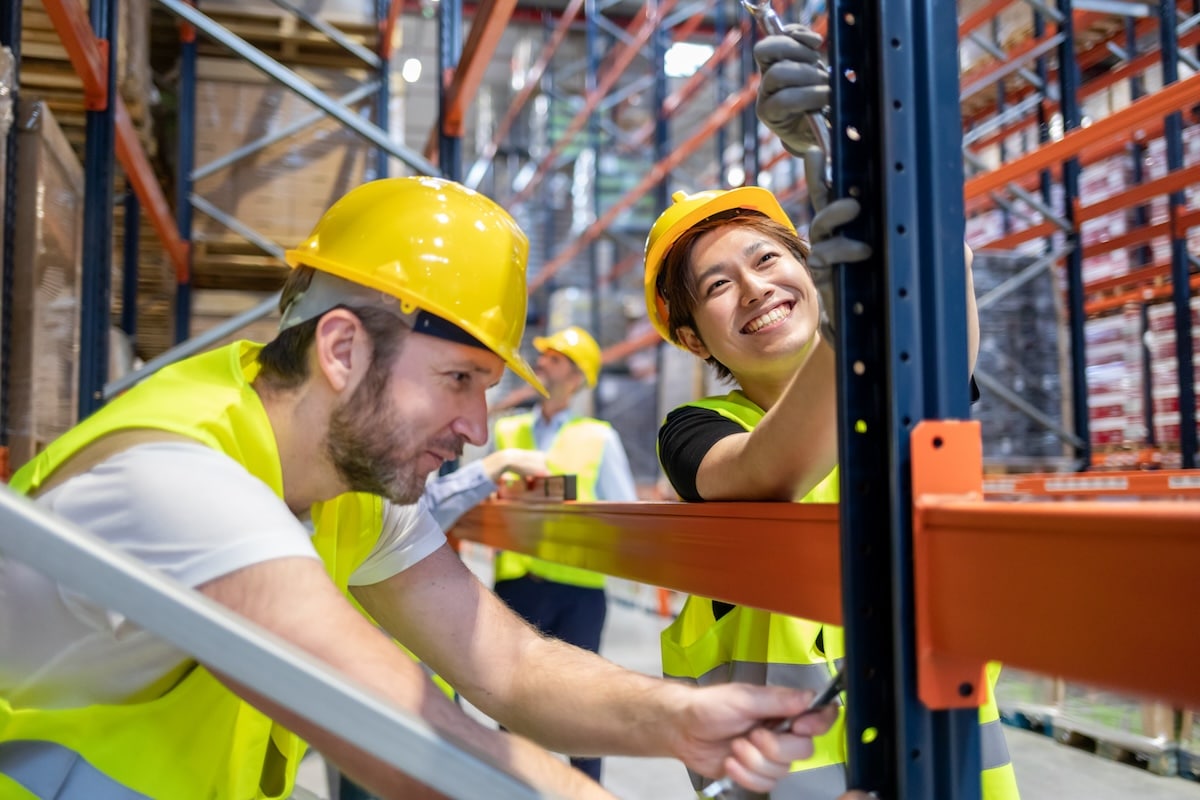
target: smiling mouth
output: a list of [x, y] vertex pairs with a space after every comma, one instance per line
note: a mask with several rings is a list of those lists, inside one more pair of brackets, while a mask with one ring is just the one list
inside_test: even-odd
[[790, 317], [793, 311], [794, 304], [790, 303], [786, 303], [772, 309], [766, 313], [748, 322], [741, 330], [742, 333], [749, 334], [755, 333], [766, 327]]

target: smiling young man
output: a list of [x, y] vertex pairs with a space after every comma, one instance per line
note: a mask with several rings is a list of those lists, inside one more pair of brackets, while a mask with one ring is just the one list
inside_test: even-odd
[[[627, 672], [587, 652], [539, 636], [478, 582], [447, 546], [442, 531], [415, 503], [428, 474], [468, 443], [486, 441], [485, 392], [507, 365], [537, 388], [541, 385], [518, 353], [525, 320], [527, 239], [509, 215], [491, 201], [454, 183], [429, 178], [394, 178], [360, 185], [331, 208], [288, 261], [295, 268], [283, 292], [281, 333], [267, 345], [240, 341], [165, 368], [72, 429], [16, 474], [11, 484], [48, 508], [289, 641], [553, 796], [590, 798], [608, 793], [528, 740], [571, 754], [611, 753], [676, 756], [695, 768], [727, 773], [750, 788], [768, 788], [832, 718], [807, 719], [785, 735], [771, 732], [758, 723], [799, 712], [810, 697], [804, 692], [735, 686], [700, 691]], [[290, 712], [212, 674], [188, 655], [22, 565], [0, 557], [0, 797], [82, 800], [98, 797], [228, 800], [289, 797], [305, 740], [382, 797], [423, 797], [430, 791]], [[486, 729], [467, 718], [392, 641], [401, 641], [482, 710], [525, 738]]]

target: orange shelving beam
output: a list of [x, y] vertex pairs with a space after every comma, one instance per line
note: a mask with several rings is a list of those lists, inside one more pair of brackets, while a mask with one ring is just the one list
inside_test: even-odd
[[[529, 199], [535, 189], [567, 146], [583, 128], [590, 116], [652, 36], [663, 18], [674, 8], [679, 0], [664, 0], [651, 12], [641, 13], [629, 27], [631, 33], [628, 41], [622, 41], [608, 56], [609, 62], [597, 77], [597, 84], [593, 91], [587, 93], [584, 104], [575, 114], [548, 153], [540, 159], [530, 180], [504, 204], [509, 208], [522, 204]], [[643, 20], [638, 26], [637, 20]]]
[[[446, 82], [445, 95], [445, 109], [441, 123], [441, 134], [452, 137], [459, 137], [463, 135], [465, 108], [474, 101], [484, 75], [516, 6], [516, 0], [482, 0], [475, 15], [458, 64], [451, 76], [442, 78]], [[435, 123], [427, 139], [424, 154], [427, 159], [434, 159], [438, 153], [439, 129]]]
[[189, 277], [189, 243], [180, 236], [173, 214], [160, 187], [153, 169], [139, 141], [126, 107], [119, 96], [108, 98], [107, 81], [109, 51], [107, 41], [96, 38], [86, 13], [78, 0], [43, 0], [45, 8], [76, 72], [84, 86], [85, 105], [89, 111], [105, 110], [110, 100], [114, 103], [116, 155], [175, 269], [177, 281], [186, 282]]
[[1200, 703], [1200, 683], [1195, 680], [1195, 665], [1200, 657], [1200, 638], [1193, 634], [1195, 567], [1200, 561], [1200, 501], [1084, 502], [995, 502], [982, 499], [981, 446], [978, 422], [922, 422], [913, 432], [914, 561], [919, 695], [932, 709], [977, 706], [977, 698], [965, 688], [979, 685], [979, 676], [987, 660], [1195, 707]]
[[1088, 126], [1071, 130], [1061, 139], [1015, 159], [990, 172], [968, 179], [965, 184], [964, 194], [967, 199], [981, 196], [1001, 188], [1009, 182], [1040, 170], [1052, 167], [1071, 157], [1078, 155], [1088, 148], [1104, 145], [1115, 139], [1128, 140], [1135, 138], [1139, 125], [1200, 102], [1200, 72], [1133, 102], [1125, 108]]
[[497, 548], [531, 554], [660, 587], [832, 623], [841, 623], [841, 608], [837, 508], [836, 504], [742, 503], [696, 504], [674, 503], [530, 503], [495, 501], [481, 504], [463, 517], [453, 529], [454, 536]]
[[565, 266], [589, 244], [607, 230], [620, 214], [635, 203], [732, 118], [755, 99], [760, 76], [754, 73], [745, 88], [727, 97], [689, 138], [673, 149], [668, 157], [653, 165], [641, 181], [607, 209], [603, 215], [594, 222], [565, 248], [549, 261], [529, 283], [529, 292], [533, 293]]
[[989, 497], [1024, 495], [1053, 497], [1116, 496], [1174, 496], [1200, 497], [1200, 470], [1149, 470], [1077, 473], [1051, 473], [984, 476], [981, 489]]

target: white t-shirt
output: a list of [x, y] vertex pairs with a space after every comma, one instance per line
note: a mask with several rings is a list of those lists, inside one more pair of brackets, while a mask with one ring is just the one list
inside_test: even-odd
[[[164, 442], [139, 445], [116, 455], [38, 498], [36, 502], [192, 588], [250, 565], [285, 557], [318, 558], [309, 531], [270, 488], [225, 454], [199, 444]], [[192, 663], [188, 655], [117, 614], [100, 607], [16, 561], [0, 558], [0, 692], [15, 707], [74, 707], [155, 697], [175, 682]], [[386, 579], [426, 558], [446, 541], [443, 532], [423, 508], [385, 503], [383, 533], [371, 554], [350, 579], [351, 585], [369, 585]]]

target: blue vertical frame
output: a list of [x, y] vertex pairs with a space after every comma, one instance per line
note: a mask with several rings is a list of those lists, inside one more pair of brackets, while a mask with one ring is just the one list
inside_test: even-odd
[[[874, 245], [873, 263], [836, 271], [838, 350], [843, 606], [847, 629], [847, 731], [851, 786], [909, 800], [978, 800], [981, 790], [978, 716], [976, 710], [930, 712], [917, 697], [911, 537], [910, 431], [921, 418], [966, 418], [969, 411], [966, 344], [961, 139], [957, 52], [943, 43], [957, 40], [956, 7], [947, 0], [842, 0], [832, 4], [830, 15], [832, 73], [834, 80], [834, 195], [858, 197], [864, 212], [845, 232]], [[978, 695], [985, 687], [963, 685], [963, 693]]]
[[126, 179], [122, 201], [124, 207], [122, 254], [123, 261], [122, 278], [122, 310], [120, 327], [133, 343], [137, 333], [138, 284], [140, 237], [140, 203], [131, 184]]
[[[1091, 466], [1091, 447], [1090, 424], [1086, 370], [1086, 345], [1083, 273], [1083, 244], [1076, 212], [1080, 195], [1079, 179], [1081, 170], [1079, 156], [1072, 156], [1062, 163], [1063, 215], [1072, 228], [1066, 235], [1066, 241], [1070, 248], [1065, 257], [1065, 268], [1071, 368], [1071, 401], [1074, 431], [1080, 442], [1075, 449], [1078, 469], [1085, 470]], [[1081, 123], [1078, 95], [1080, 76], [1075, 50], [1072, 0], [1058, 0], [1057, 8], [1061, 17], [1057, 28], [1063, 39], [1058, 48], [1059, 105], [1064, 133], [1079, 128]]]
[[[375, 96], [375, 123], [387, 135], [390, 129], [391, 42], [380, 39], [378, 51], [380, 62], [378, 73], [379, 88]], [[375, 175], [376, 179], [389, 177], [389, 154], [382, 148], [376, 148], [374, 152], [375, 160]], [[374, 11], [378, 30], [385, 31], [390, 9], [390, 0], [375, 0]]]
[[442, 176], [452, 181], [462, 181], [462, 137], [446, 135], [444, 122], [446, 113], [447, 91], [445, 77], [457, 69], [461, 57], [463, 45], [462, 34], [462, 0], [442, 0], [438, 5], [439, 32], [438, 55], [438, 98], [439, 102], [438, 131], [439, 166]]
[[[1174, 308], [1175, 344], [1177, 365], [1181, 466], [1186, 469], [1196, 468], [1197, 442], [1193, 328], [1190, 309], [1190, 265], [1186, 238], [1179, 236], [1173, 225], [1170, 240], [1171, 260], [1172, 301]], [[1162, 81], [1164, 87], [1179, 80], [1179, 47], [1175, 3], [1161, 2], [1159, 6], [1160, 45], [1162, 56]], [[1175, 112], [1167, 116], [1164, 127], [1164, 135], [1168, 170], [1174, 172], [1183, 168], [1182, 113]], [[1187, 201], [1183, 190], [1169, 194], [1169, 216], [1172, 221], [1186, 209]]]
[[[176, 222], [181, 238], [190, 242], [193, 237], [193, 209], [191, 199], [194, 186], [196, 97], [197, 75], [197, 34], [195, 29], [185, 24], [181, 28], [180, 73], [178, 81], [177, 113], [178, 125], [176, 199]], [[176, 284], [174, 343], [179, 344], [190, 338], [192, 307], [191, 276], [192, 250], [188, 250], [188, 276]], [[192, 5], [198, 5], [198, 1], [194, 0]]]
[[114, 193], [115, 132], [117, 27], [117, 0], [92, 0], [89, 11], [91, 25], [95, 36], [108, 42], [107, 87], [107, 102], [103, 110], [89, 110], [86, 115], [85, 132], [85, 189], [83, 214], [82, 269], [80, 308], [79, 391], [78, 413], [81, 420], [103, 404], [103, 389], [107, 378], [109, 323], [111, 300], [112, 220]]
[[[2, 298], [0, 305], [0, 446], [8, 445], [11, 352], [13, 287], [15, 272], [15, 227], [17, 190], [16, 169], [11, 167], [6, 170], [4, 184], [0, 189], [4, 194], [4, 213], [0, 223], [3, 227], [3, 247], [0, 253], [0, 291]], [[0, 46], [7, 46], [13, 54], [14, 80], [10, 95], [15, 111], [19, 98], [19, 81], [21, 54], [22, 2], [9, 2], [0, 13]], [[12, 166], [17, 163], [18, 137], [16, 127], [12, 125], [2, 145], [5, 149], [5, 163]]]

